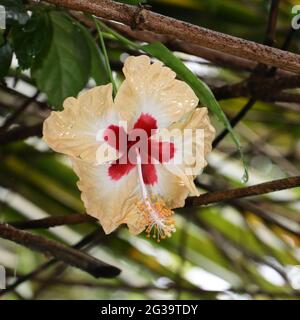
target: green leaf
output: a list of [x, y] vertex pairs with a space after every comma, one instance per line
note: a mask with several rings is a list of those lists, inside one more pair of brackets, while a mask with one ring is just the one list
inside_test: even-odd
[[50, 45], [52, 36], [52, 32], [48, 14], [44, 11], [39, 12], [34, 12], [31, 17], [24, 26], [18, 25], [14, 26], [11, 31], [12, 46], [15, 52], [18, 59], [19, 65], [22, 69], [27, 69], [31, 67], [36, 63], [39, 63], [43, 56], [48, 50]]
[[6, 43], [0, 47], [0, 78], [2, 78], [7, 75], [8, 72], [11, 64], [12, 56], [12, 51], [11, 47], [9, 43]]
[[70, 96], [76, 96], [84, 87], [88, 80], [91, 66], [90, 61], [91, 57], [88, 45], [86, 39], [76, 24], [72, 23], [63, 13], [54, 11], [49, 13], [53, 31], [53, 35], [50, 48], [42, 63], [39, 67], [32, 70], [32, 75], [36, 82], [39, 89], [47, 94], [49, 103], [53, 105], [56, 109], [60, 109], [64, 99]]

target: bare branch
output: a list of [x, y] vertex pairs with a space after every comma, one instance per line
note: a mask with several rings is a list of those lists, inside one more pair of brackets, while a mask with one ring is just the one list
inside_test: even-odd
[[264, 44], [269, 46], [273, 46], [274, 42], [278, 13], [280, 0], [272, 0], [271, 2], [271, 6], [270, 8], [268, 21], [265, 38], [264, 43]]
[[[12, 291], [16, 288], [21, 284], [32, 279], [49, 268], [55, 265], [60, 261], [55, 258], [53, 258], [44, 263], [37, 268], [30, 272], [26, 274], [19, 277], [16, 281], [11, 284], [4, 290], [0, 291], [0, 296]], [[102, 237], [102, 234], [97, 230], [87, 235], [77, 243], [71, 247], [74, 249], [81, 249], [101, 235]]]
[[59, 259], [70, 265], [78, 268], [96, 277], [114, 277], [121, 273], [119, 269], [103, 262], [80, 251], [74, 249], [55, 241], [43, 238], [43, 237], [31, 234], [27, 232], [19, 230], [7, 224], [0, 223], [0, 237], [12, 241], [28, 248]]
[[46, 229], [50, 228], [64, 225], [68, 225], [79, 224], [87, 222], [94, 222], [97, 220], [96, 219], [86, 214], [70, 214], [72, 215], [57, 216], [44, 218], [40, 219], [32, 220], [21, 221], [10, 223], [9, 224], [16, 228], [24, 230], [29, 229]]
[[294, 176], [296, 177], [291, 177], [272, 181], [259, 184], [243, 188], [229, 189], [230, 190], [212, 192], [200, 195], [199, 197], [191, 197], [187, 199], [186, 203], [186, 207], [192, 207], [204, 205], [217, 202], [226, 201], [233, 199], [255, 196], [272, 192], [283, 190], [300, 186], [300, 176]]
[[20, 126], [10, 130], [0, 135], [0, 145], [2, 145], [10, 143], [17, 141], [26, 139], [32, 136], [36, 136], [41, 137], [42, 135], [42, 131], [43, 123], [39, 123], [31, 126]]
[[0, 130], [0, 134], [6, 130], [27, 108], [31, 105], [31, 103], [35, 101], [39, 94], [39, 91], [37, 91], [34, 95], [23, 102], [17, 110], [8, 117], [6, 119], [4, 123], [1, 127]]
[[178, 39], [186, 41], [194, 44], [213, 49], [230, 54], [280, 68], [300, 74], [300, 56], [295, 54], [277, 49], [264, 45], [242, 39], [207, 29], [185, 22], [158, 14], [145, 9], [137, 11], [137, 7], [108, 0], [88, 0], [84, 1], [80, 0], [47, 0], [47, 2], [74, 10], [87, 12], [103, 18], [120, 22], [130, 26], [136, 24], [138, 28], [152, 31], [159, 34], [164, 34], [171, 35]]

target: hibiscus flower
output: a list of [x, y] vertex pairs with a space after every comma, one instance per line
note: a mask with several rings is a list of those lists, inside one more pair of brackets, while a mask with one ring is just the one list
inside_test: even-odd
[[[197, 196], [199, 193], [193, 181], [206, 164], [205, 157], [211, 150], [211, 146], [215, 131], [210, 122], [207, 109], [203, 107], [197, 108], [199, 101], [191, 88], [185, 83], [176, 79], [176, 74], [159, 62], [152, 63], [147, 56], [127, 57], [123, 70], [125, 78], [113, 102], [111, 84], [90, 89], [82, 94], [76, 99], [72, 97], [65, 99], [62, 112], [54, 112], [44, 121], [43, 138], [53, 150], [70, 156], [75, 171], [79, 178], [78, 186], [82, 193], [81, 196], [88, 214], [98, 219], [106, 234], [113, 232], [120, 224], [127, 224], [131, 233], [138, 234], [145, 230], [148, 236], [152, 236], [158, 240], [171, 236], [175, 229], [172, 209], [182, 207], [188, 195]], [[198, 155], [193, 161], [175, 161], [179, 156], [190, 157], [191, 153]], [[144, 132], [143, 143], [147, 142], [147, 147], [142, 150], [140, 138], [136, 135], [136, 130]], [[163, 129], [176, 130], [177, 134], [171, 139], [163, 133]], [[188, 128], [192, 133], [192, 138], [182, 141], [183, 134]], [[200, 139], [194, 133], [200, 129], [203, 133]], [[186, 148], [192, 152], [183, 152], [183, 148]], [[112, 132], [115, 139], [110, 136]]]

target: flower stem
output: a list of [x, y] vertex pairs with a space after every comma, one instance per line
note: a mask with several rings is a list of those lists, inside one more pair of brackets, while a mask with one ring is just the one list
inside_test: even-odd
[[143, 46], [128, 39], [106, 25], [100, 20], [96, 20], [98, 24], [99, 25], [100, 25], [102, 29], [106, 31], [108, 33], [112, 35], [118, 40], [122, 42], [130, 47], [131, 47], [138, 50], [143, 50]]
[[113, 96], [115, 97], [117, 91], [117, 87], [113, 77], [112, 71], [111, 69], [109, 60], [105, 44], [102, 32], [100, 28], [100, 25], [98, 21], [94, 16], [93, 19], [97, 28], [97, 29], [99, 36], [101, 48], [103, 52], [105, 60], [106, 70], [113, 87]]

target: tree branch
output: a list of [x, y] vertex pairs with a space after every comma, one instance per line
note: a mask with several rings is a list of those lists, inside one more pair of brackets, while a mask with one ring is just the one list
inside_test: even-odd
[[16, 119], [31, 105], [31, 103], [35, 101], [39, 94], [39, 91], [37, 91], [34, 95], [23, 102], [22, 103], [18, 109], [8, 117], [6, 119], [4, 123], [0, 128], [0, 135], [8, 129], [11, 124], [13, 124]]
[[192, 207], [204, 205], [217, 202], [226, 201], [233, 199], [241, 198], [260, 195], [273, 192], [292, 188], [300, 186], [300, 176], [291, 177], [277, 180], [275, 180], [243, 188], [229, 189], [230, 190], [212, 192], [200, 195], [199, 197], [191, 197], [187, 199], [185, 207]]
[[[200, 57], [209, 61], [218, 66], [231, 69], [253, 72], [258, 64], [254, 61], [224, 53], [216, 50], [207, 48], [187, 42], [179, 40], [171, 36], [156, 34], [146, 30], [133, 30], [126, 25], [102, 19], [105, 23], [109, 25], [114, 29], [132, 39], [144, 42], [152, 43], [158, 41], [166, 45], [170, 50], [184, 52], [188, 54]], [[93, 27], [89, 19], [84, 18], [82, 14], [72, 12], [71, 14], [77, 19], [89, 27]], [[285, 71], [281, 69], [278, 69], [277, 74], [281, 76], [286, 76], [291, 75], [291, 72]]]
[[[34, 270], [26, 274], [19, 277], [15, 282], [11, 284], [4, 290], [0, 291], [0, 296], [9, 292], [13, 290], [21, 284], [27, 281], [32, 279], [44, 271], [58, 263], [59, 259], [53, 258], [44, 263]], [[78, 250], [83, 248], [102, 234], [97, 230], [87, 235], [77, 243], [71, 247]]]
[[[264, 44], [269, 45], [273, 45], [278, 13], [279, 6], [280, 0], [271, 0], [271, 4], [268, 21], [266, 34]], [[261, 86], [256, 86], [256, 92], [254, 92], [246, 104], [239, 112], [230, 122], [231, 126], [234, 128], [252, 108], [255, 104], [257, 100], [257, 97], [264, 96], [266, 91], [261, 95], [259, 92]], [[248, 84], [251, 85], [253, 79], [256, 75], [260, 75], [265, 77], [273, 77], [276, 73], [277, 69], [276, 65], [270, 68], [265, 64], [259, 63], [251, 76], [249, 77]], [[217, 147], [220, 142], [224, 139], [229, 132], [226, 128], [214, 139], [213, 144], [213, 148]], [[283, 45], [283, 49], [286, 49], [290, 42], [292, 38], [293, 33], [289, 32]], [[273, 91], [267, 95], [272, 95]], [[281, 89], [285, 88], [283, 84]], [[295, 85], [298, 86], [299, 82]]]
[[2, 145], [10, 143], [17, 141], [26, 139], [32, 136], [36, 136], [41, 137], [42, 135], [42, 131], [43, 123], [39, 123], [31, 126], [20, 126], [10, 130], [0, 135], [0, 145]]
[[119, 269], [94, 258], [80, 251], [74, 249], [55, 241], [43, 238], [43, 237], [31, 234], [27, 232], [19, 230], [7, 224], [0, 223], [0, 237], [9, 240], [33, 250], [43, 253], [43, 254], [52, 256], [70, 265], [78, 268], [90, 274], [95, 277], [114, 277], [121, 273]]
[[287, 89], [291, 89], [300, 87], [300, 76], [293, 76], [269, 78], [254, 77], [250, 80], [244, 81], [231, 85], [227, 85], [211, 88], [217, 100], [219, 100], [238, 97], [243, 96], [248, 97], [252, 97], [263, 100], [270, 101], [280, 101], [285, 98], [280, 91]]
[[231, 36], [218, 32], [207, 29], [175, 19], [158, 14], [145, 9], [137, 11], [137, 7], [108, 0], [48, 0], [46, 2], [65, 7], [73, 10], [87, 12], [106, 19], [120, 22], [130, 26], [134, 24], [140, 29], [148, 30], [160, 34], [165, 34], [173, 36], [178, 39], [233, 55], [280, 68], [300, 74], [300, 57], [299, 55], [284, 51], [250, 41]]
[[24, 230], [29, 229], [46, 229], [59, 226], [66, 225], [70, 225], [79, 224], [87, 222], [94, 222], [97, 220], [96, 219], [86, 214], [72, 214], [70, 215], [56, 216], [33, 220], [28, 220], [9, 223], [11, 225], [16, 228]]
[[[234, 199], [255, 196], [292, 188], [300, 186], [300, 176], [296, 176], [283, 179], [275, 180], [247, 187], [232, 189], [221, 191], [210, 192], [203, 194], [198, 197], [193, 197], [187, 198], [185, 207], [195, 207], [220, 202], [225, 202]], [[84, 214], [72, 214], [74, 215], [69, 215], [45, 218], [36, 220], [31, 220], [19, 222], [11, 222], [10, 224], [19, 228], [24, 229], [49, 228], [63, 225], [76, 224], [95, 221], [94, 217]]]
[[280, 0], [272, 0], [271, 2], [271, 6], [270, 8], [268, 21], [265, 38], [264, 43], [264, 44], [269, 46], [273, 46], [274, 42], [275, 35], [276, 29], [277, 20], [279, 8]]

